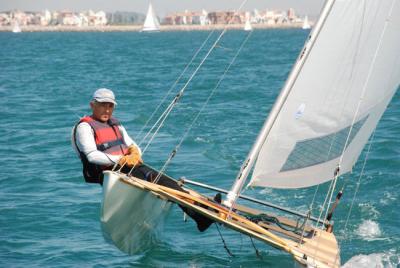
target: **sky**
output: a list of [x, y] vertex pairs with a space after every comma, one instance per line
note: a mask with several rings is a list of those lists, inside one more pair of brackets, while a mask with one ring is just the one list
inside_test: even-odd
[[[59, 0], [0, 0], [0, 11], [7, 11], [17, 9], [24, 11], [42, 11], [46, 9], [51, 10], [59, 10], [82, 11], [91, 9], [95, 11], [103, 10], [107, 12], [120, 11], [136, 11], [145, 14], [150, 0]], [[204, 9], [208, 11], [229, 10], [234, 10], [238, 9], [244, 0], [155, 0], [151, 0], [154, 9], [158, 16], [165, 16], [166, 14], [179, 11], [190, 10], [194, 11]], [[242, 10], [250, 11], [256, 8], [260, 10], [265, 9], [271, 9], [286, 10], [291, 7], [295, 9], [297, 14], [302, 15], [317, 16], [319, 13], [325, 0], [247, 0]]]

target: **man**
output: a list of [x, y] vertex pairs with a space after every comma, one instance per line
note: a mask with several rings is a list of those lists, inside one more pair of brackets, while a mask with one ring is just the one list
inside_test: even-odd
[[[130, 138], [125, 129], [112, 115], [116, 105], [115, 96], [110, 89], [102, 88], [95, 91], [90, 106], [92, 111], [92, 115], [83, 117], [73, 128], [72, 143], [75, 150], [78, 154], [83, 165], [83, 174], [86, 182], [91, 183], [103, 183], [103, 171], [112, 169], [114, 165], [119, 165], [123, 172], [127, 173], [131, 172], [134, 177], [152, 182], [158, 175], [156, 171], [144, 165], [141, 155], [141, 150], [134, 141]], [[188, 209], [181, 207], [189, 216], [195, 220], [200, 231], [206, 230], [213, 222], [201, 215]], [[163, 175], [157, 180], [157, 184], [172, 188], [176, 190], [187, 192], [179, 186], [177, 182]]]

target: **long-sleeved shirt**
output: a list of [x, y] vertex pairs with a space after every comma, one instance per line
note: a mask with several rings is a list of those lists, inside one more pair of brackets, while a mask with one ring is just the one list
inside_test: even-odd
[[[72, 143], [75, 151], [79, 154], [77, 150], [76, 145], [78, 147], [79, 151], [86, 155], [89, 162], [95, 164], [103, 166], [108, 166], [113, 165], [118, 162], [122, 155], [113, 155], [104, 153], [98, 150], [96, 144], [94, 136], [94, 132], [90, 125], [85, 122], [83, 122], [77, 125], [76, 130], [75, 136], [76, 146], [72, 136]], [[141, 155], [141, 150], [134, 141], [130, 138], [125, 129], [122, 125], [119, 125], [119, 129], [122, 135], [124, 141], [127, 146], [133, 145], [137, 147]], [[72, 131], [73, 136], [74, 131]]]

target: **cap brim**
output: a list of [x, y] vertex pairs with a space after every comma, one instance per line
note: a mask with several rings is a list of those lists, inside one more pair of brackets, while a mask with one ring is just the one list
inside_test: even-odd
[[112, 103], [115, 105], [117, 105], [117, 102], [114, 100], [110, 98], [95, 98], [94, 100], [97, 102], [103, 102], [101, 103], [105, 102]]

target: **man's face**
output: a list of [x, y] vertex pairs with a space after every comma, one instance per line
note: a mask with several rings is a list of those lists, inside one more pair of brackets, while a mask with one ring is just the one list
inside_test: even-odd
[[109, 102], [100, 102], [92, 101], [90, 104], [90, 105], [92, 109], [92, 115], [94, 119], [102, 122], [106, 122], [111, 118], [114, 108], [114, 104]]

